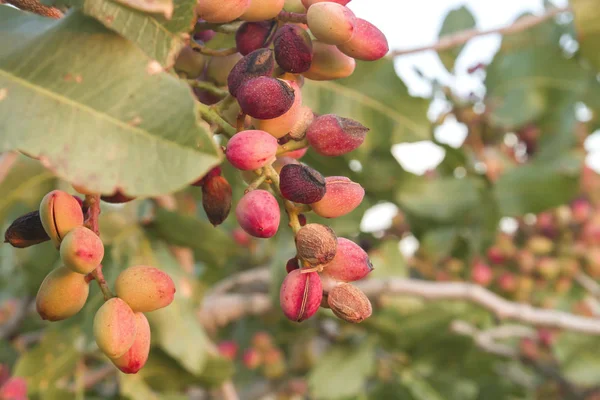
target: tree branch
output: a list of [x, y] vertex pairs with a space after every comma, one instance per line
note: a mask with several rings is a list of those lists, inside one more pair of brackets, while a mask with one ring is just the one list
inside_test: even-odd
[[22, 10], [27, 11], [43, 16], [58, 19], [63, 17], [63, 13], [59, 9], [52, 7], [47, 6], [41, 3], [37, 0], [3, 0], [3, 1], [16, 7]]
[[0, 183], [4, 180], [16, 162], [19, 155], [15, 152], [8, 152], [0, 154]]
[[463, 45], [470, 40], [474, 38], [491, 34], [496, 34], [507, 35], [522, 32], [540, 24], [562, 13], [571, 11], [571, 7], [554, 8], [541, 15], [531, 15], [521, 18], [510, 25], [503, 27], [485, 30], [472, 29], [441, 37], [438, 42], [431, 45], [402, 50], [391, 51], [390, 56], [394, 57], [421, 52], [429, 50], [440, 51], [446, 50]]
[[[600, 319], [578, 316], [560, 311], [535, 308], [527, 304], [522, 304], [509, 301], [480, 286], [471, 283], [451, 282], [432, 282], [413, 279], [390, 278], [386, 279], [369, 279], [353, 283], [358, 287], [370, 298], [375, 299], [384, 294], [409, 295], [420, 297], [427, 300], [459, 300], [466, 301], [479, 305], [493, 313], [501, 319], [513, 320], [536, 326], [545, 326], [594, 335], [600, 335]], [[261, 283], [266, 286], [269, 282], [269, 275], [263, 267], [231, 277], [216, 286], [218, 290], [208, 294], [199, 315], [205, 324], [222, 326], [246, 315], [257, 315], [270, 311], [272, 306], [269, 297], [262, 293], [256, 293], [249, 295], [225, 294], [232, 288], [241, 284], [246, 285]]]

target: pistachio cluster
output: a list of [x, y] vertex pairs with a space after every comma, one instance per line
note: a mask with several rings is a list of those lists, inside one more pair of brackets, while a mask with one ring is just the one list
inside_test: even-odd
[[174, 283], [167, 274], [157, 268], [146, 266], [133, 266], [122, 271], [117, 278], [115, 284], [116, 298], [110, 291], [102, 275], [101, 265], [104, 255], [104, 246], [98, 234], [83, 223], [89, 210], [82, 200], [63, 191], [54, 190], [42, 198], [39, 209], [17, 218], [6, 231], [5, 240], [16, 248], [24, 248], [50, 240], [59, 251], [62, 264], [47, 275], [40, 286], [36, 298], [36, 310], [43, 320], [58, 321], [72, 317], [84, 307], [89, 294], [89, 282], [97, 279], [106, 300], [95, 315], [93, 326], [95, 340], [100, 350], [124, 373], [137, 373], [146, 363], [150, 347], [150, 326], [144, 314], [167, 306], [173, 301], [175, 290]]
[[[336, 316], [351, 322], [359, 322], [371, 315], [371, 306], [364, 294], [348, 283], [365, 277], [372, 268], [367, 255], [360, 247], [348, 239], [338, 238], [331, 228], [321, 224], [306, 224], [306, 213], [312, 211], [323, 218], [338, 218], [351, 212], [362, 202], [365, 192], [360, 185], [343, 176], [325, 176], [299, 160], [309, 149], [322, 156], [341, 156], [355, 150], [365, 141], [368, 129], [358, 121], [332, 114], [317, 115], [303, 103], [302, 88], [305, 79], [330, 80], [351, 76], [357, 60], [373, 61], [383, 57], [388, 51], [387, 39], [374, 25], [358, 17], [346, 6], [349, 0], [324, 1], [314, 0], [199, 0], [196, 10], [199, 20], [194, 32], [194, 41], [178, 57], [174, 69], [193, 86], [199, 102], [214, 106], [207, 110], [200, 106], [202, 116], [229, 138], [224, 150], [228, 162], [241, 172], [248, 186], [234, 210], [239, 226], [248, 234], [258, 238], [270, 238], [278, 232], [281, 219], [278, 197], [284, 206], [294, 232], [297, 255], [286, 264], [288, 274], [281, 287], [281, 308], [290, 320], [301, 321], [313, 316], [320, 306], [330, 307]], [[214, 26], [235, 26], [235, 49], [206, 51], [205, 44], [212, 39]], [[220, 206], [204, 207], [208, 216], [219, 214], [218, 223], [224, 220], [231, 204], [231, 192], [218, 196], [219, 187], [215, 186], [212, 197], [222, 199]], [[199, 180], [205, 189], [214, 171]], [[237, 19], [244, 21], [241, 25], [229, 24]], [[211, 84], [216, 90], [206, 90]]]

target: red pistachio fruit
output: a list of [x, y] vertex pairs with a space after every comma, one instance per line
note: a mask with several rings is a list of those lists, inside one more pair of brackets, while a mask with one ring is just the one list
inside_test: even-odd
[[322, 274], [327, 275], [338, 281], [346, 282], [350, 282], [362, 279], [372, 271], [373, 267], [367, 253], [358, 245], [349, 239], [339, 237], [337, 240], [337, 249], [334, 257], [332, 261], [325, 265]]
[[267, 132], [259, 130], [245, 130], [234, 135], [229, 141], [227, 145], [226, 154], [227, 159], [235, 168], [246, 171], [260, 168], [270, 163], [275, 159], [278, 146], [277, 140]]
[[316, 313], [320, 305], [322, 297], [322, 287], [318, 273], [314, 272], [302, 273], [300, 268], [289, 273], [283, 281], [280, 292], [280, 305], [286, 317], [293, 321], [300, 322], [306, 320]]
[[278, 229], [280, 220], [280, 213], [279, 206], [275, 197], [265, 190], [258, 189], [245, 194], [239, 202], [236, 208], [236, 217], [241, 227], [250, 235], [260, 238], [268, 238], [274, 236]]
[[325, 178], [326, 191], [324, 197], [317, 202], [311, 204], [312, 210], [319, 216], [327, 218], [336, 218], [347, 214], [354, 210], [362, 202], [365, 192], [361, 185], [350, 180], [349, 178], [341, 176], [333, 176]]
[[374, 61], [380, 59], [386, 55], [389, 49], [387, 40], [385, 36], [377, 27], [365, 20], [358, 18], [356, 22], [353, 36], [349, 41], [338, 46], [339, 50], [345, 54], [356, 59], [367, 61]]

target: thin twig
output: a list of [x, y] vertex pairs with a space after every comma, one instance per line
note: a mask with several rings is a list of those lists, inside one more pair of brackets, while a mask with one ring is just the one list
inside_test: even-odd
[[16, 162], [18, 158], [18, 154], [15, 152], [8, 152], [0, 154], [0, 184], [4, 180]]
[[[449, 300], [466, 301], [479, 305], [493, 313], [501, 319], [512, 320], [536, 326], [545, 326], [594, 335], [600, 335], [600, 319], [578, 316], [562, 311], [535, 308], [527, 304], [516, 303], [505, 299], [480, 286], [474, 284], [457, 282], [432, 282], [413, 279], [393, 278], [386, 279], [368, 279], [354, 283], [367, 295], [374, 299], [384, 294], [409, 295], [420, 297], [427, 300]], [[242, 280], [234, 276], [217, 286], [219, 292], [209, 294], [200, 314], [211, 315], [218, 314], [218, 326], [223, 322], [227, 323], [248, 314], [259, 314], [270, 310], [269, 298], [266, 294], [236, 295], [220, 294], [225, 292], [224, 288], [237, 286]], [[247, 285], [261, 283], [267, 287], [269, 282], [269, 275], [263, 267], [254, 270], [244, 272], [243, 281]]]
[[507, 26], [486, 30], [472, 29], [441, 37], [438, 42], [430, 45], [403, 50], [398, 50], [392, 51], [389, 55], [394, 57], [421, 52], [429, 50], [440, 51], [446, 50], [463, 45], [470, 40], [474, 38], [491, 34], [496, 34], [507, 35], [522, 32], [540, 24], [562, 13], [571, 11], [570, 7], [554, 8], [541, 15], [529, 15], [519, 19], [512, 24]]
[[3, 323], [0, 327], [0, 340], [4, 340], [11, 339], [15, 334], [18, 330], [22, 323], [25, 319], [33, 299], [28, 296], [18, 300], [18, 303], [9, 320]]
[[47, 6], [41, 3], [37, 0], [4, 0], [4, 2], [12, 5], [22, 10], [27, 11], [43, 16], [57, 19], [62, 18], [64, 14], [58, 9], [53, 7]]
[[236, 128], [223, 119], [217, 112], [210, 107], [202, 103], [197, 102], [196, 105], [199, 112], [202, 118], [203, 119], [208, 122], [217, 125], [226, 136], [231, 137], [237, 133]]
[[198, 50], [202, 54], [210, 56], [226, 56], [234, 54], [238, 51], [236, 47], [227, 48], [223, 49], [213, 49], [203, 45], [191, 40], [190, 45], [194, 49]]
[[285, 11], [282, 11], [278, 14], [277, 19], [278, 21], [285, 22], [298, 23], [307, 24], [307, 14], [289, 12]]
[[575, 281], [581, 286], [595, 298], [600, 300], [600, 286], [595, 280], [584, 273], [579, 271], [574, 277]]
[[198, 79], [189, 79], [185, 81], [192, 87], [200, 89], [219, 97], [226, 97], [229, 93], [225, 90], [221, 89], [217, 87], [213, 84], [209, 82], [197, 80]]

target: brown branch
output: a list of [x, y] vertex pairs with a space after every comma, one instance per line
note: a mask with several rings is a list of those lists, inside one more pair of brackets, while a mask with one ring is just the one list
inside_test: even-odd
[[388, 55], [395, 57], [429, 50], [440, 51], [446, 50], [463, 45], [470, 40], [474, 38], [491, 34], [496, 34], [507, 35], [522, 32], [540, 24], [562, 13], [571, 11], [570, 7], [554, 8], [541, 15], [529, 15], [519, 19], [512, 24], [507, 26], [486, 30], [472, 29], [441, 37], [438, 42], [430, 45], [403, 50], [397, 50], [393, 51]]
[[18, 300], [18, 303], [15, 309], [9, 319], [3, 323], [0, 327], [0, 340], [8, 340], [12, 338], [17, 332], [22, 323], [25, 319], [32, 303], [33, 298], [28, 296]]
[[63, 13], [59, 9], [42, 4], [37, 0], [4, 0], [4, 2], [12, 5], [22, 10], [31, 12], [42, 16], [47, 17], [58, 19], [63, 17]]
[[[432, 282], [413, 279], [389, 278], [387, 279], [368, 279], [354, 283], [368, 296], [375, 299], [384, 294], [409, 295], [420, 297], [427, 300], [453, 300], [466, 301], [479, 305], [493, 313], [501, 319], [512, 320], [536, 326], [544, 326], [595, 335], [600, 335], [600, 319], [578, 316], [562, 311], [535, 308], [527, 304], [516, 303], [505, 299], [480, 286], [474, 284], [457, 282]], [[260, 268], [250, 271], [244, 272], [243, 277], [233, 276], [217, 286], [218, 290], [207, 297], [200, 313], [202, 322], [209, 325], [222, 326], [245, 315], [258, 315], [269, 311], [272, 307], [268, 295], [255, 293], [250, 295], [226, 294], [227, 291], [243, 282], [247, 285], [261, 283], [267, 286], [269, 277], [264, 268]]]
[[4, 180], [16, 162], [18, 158], [18, 154], [14, 152], [8, 152], [0, 154], [0, 183]]
[[298, 23], [307, 24], [307, 15], [302, 13], [298, 13], [283, 11], [282, 11], [277, 15], [277, 20], [284, 22]]
[[578, 272], [574, 277], [574, 280], [592, 296], [597, 299], [600, 299], [600, 286], [594, 279], [582, 272]]

